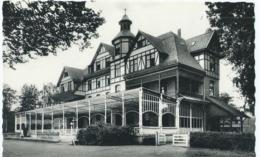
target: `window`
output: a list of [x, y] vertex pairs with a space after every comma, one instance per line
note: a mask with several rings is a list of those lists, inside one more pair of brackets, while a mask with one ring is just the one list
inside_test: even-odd
[[106, 58], [105, 61], [105, 66], [106, 68], [110, 66], [110, 58]]
[[64, 72], [64, 77], [68, 77], [68, 72]]
[[88, 82], [88, 91], [92, 90], [92, 81], [90, 79]]
[[216, 62], [214, 57], [212, 55], [210, 58], [210, 69], [209, 69], [211, 72], [215, 72], [216, 70]]
[[60, 92], [65, 92], [64, 84], [61, 84], [60, 90], [62, 91]]
[[183, 128], [189, 128], [190, 126], [190, 104], [186, 103], [182, 103], [180, 106], [180, 127]]
[[154, 66], [155, 66], [155, 54], [154, 53], [146, 55], [146, 61], [145, 59], [146, 64], [146, 68], [148, 68]]
[[142, 36], [140, 36], [137, 42], [137, 48], [140, 48], [145, 46], [149, 44], [149, 42]]
[[202, 128], [203, 124], [202, 126], [203, 120], [202, 122], [203, 118], [203, 110], [201, 108], [203, 107], [198, 104], [193, 104], [192, 107], [192, 128]]
[[105, 82], [105, 86], [109, 86], [110, 84], [110, 76], [108, 75], [107, 74]]
[[115, 65], [115, 77], [120, 77], [121, 75], [121, 70], [120, 63], [116, 64]]
[[72, 82], [68, 82], [68, 91], [71, 91], [72, 89]]
[[100, 70], [101, 68], [101, 63], [102, 62], [98, 61], [96, 63], [96, 71]]
[[120, 85], [116, 85], [115, 87], [115, 91], [116, 93], [121, 91], [121, 86]]
[[101, 78], [97, 78], [96, 81], [96, 88], [100, 88], [101, 86]]
[[215, 85], [214, 81], [210, 80], [209, 87], [209, 94], [210, 96], [214, 96], [214, 83]]
[[120, 53], [120, 44], [116, 44], [118, 45], [115, 45], [115, 55], [119, 55]]

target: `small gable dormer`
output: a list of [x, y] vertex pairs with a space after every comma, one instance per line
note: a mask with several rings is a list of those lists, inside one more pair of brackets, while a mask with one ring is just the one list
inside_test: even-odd
[[92, 60], [91, 64], [89, 66], [89, 73], [93, 73], [103, 69], [109, 68], [110, 66], [110, 62], [111, 62], [114, 55], [114, 50], [113, 46], [108, 45], [104, 43], [101, 43], [98, 48], [95, 55]]
[[113, 46], [114, 44], [115, 50], [115, 58], [120, 58], [126, 55], [130, 49], [132, 45], [133, 41], [135, 37], [133, 33], [131, 33], [131, 26], [132, 22], [126, 14], [125, 14], [119, 22], [120, 27], [120, 31], [112, 41]]

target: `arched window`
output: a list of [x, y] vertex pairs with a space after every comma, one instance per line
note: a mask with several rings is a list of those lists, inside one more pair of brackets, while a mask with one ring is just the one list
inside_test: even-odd
[[120, 85], [116, 85], [115, 87], [115, 91], [116, 93], [121, 91], [121, 86]]
[[138, 126], [139, 118], [139, 114], [136, 112], [130, 112], [126, 114], [126, 124], [130, 126]]
[[174, 115], [170, 113], [167, 113], [163, 115], [162, 118], [162, 123], [163, 127], [174, 127], [175, 125], [175, 119]]
[[143, 126], [158, 126], [158, 115], [153, 112], [147, 112], [143, 114]]

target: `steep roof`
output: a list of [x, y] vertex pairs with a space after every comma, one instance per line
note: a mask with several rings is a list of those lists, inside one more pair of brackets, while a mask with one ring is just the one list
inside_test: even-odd
[[215, 32], [213, 31], [209, 31], [205, 33], [191, 38], [186, 40], [186, 43], [190, 52], [193, 52], [208, 48], [208, 46], [212, 37], [213, 36]]
[[94, 56], [91, 62], [91, 64], [93, 64], [102, 46], [108, 51], [111, 56], [114, 56], [115, 52], [115, 51], [114, 47], [108, 44], [102, 42], [98, 45], [100, 46], [98, 47]]
[[177, 62], [175, 63], [180, 63], [196, 69], [202, 71], [204, 71], [197, 61], [192, 57], [187, 48], [185, 40], [180, 37], [172, 32], [168, 32], [157, 37], [155, 37], [149, 34], [142, 31], [138, 31], [159, 51], [159, 52], [167, 55], [168, 56], [166, 60], [167, 61], [171, 61], [175, 60]]
[[65, 71], [68, 72], [69, 77], [74, 81], [72, 82], [79, 83], [84, 79], [84, 75], [85, 71], [84, 69], [80, 69], [72, 67], [65, 66], [63, 69], [59, 79], [57, 83], [57, 87], [59, 85], [62, 79], [63, 74]]
[[135, 36], [131, 31], [127, 30], [123, 30], [121, 31], [113, 38], [112, 42], [116, 39], [117, 39], [121, 37], [128, 37], [135, 38]]

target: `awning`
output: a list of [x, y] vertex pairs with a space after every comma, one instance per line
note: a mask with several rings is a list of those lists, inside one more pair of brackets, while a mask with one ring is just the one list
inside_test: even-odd
[[240, 116], [247, 117], [244, 113], [240, 111], [236, 108], [227, 104], [219, 99], [214, 97], [207, 96], [206, 99], [212, 103], [212, 105], [213, 105], [222, 110], [223, 110], [229, 114], [231, 115], [229, 116]]

